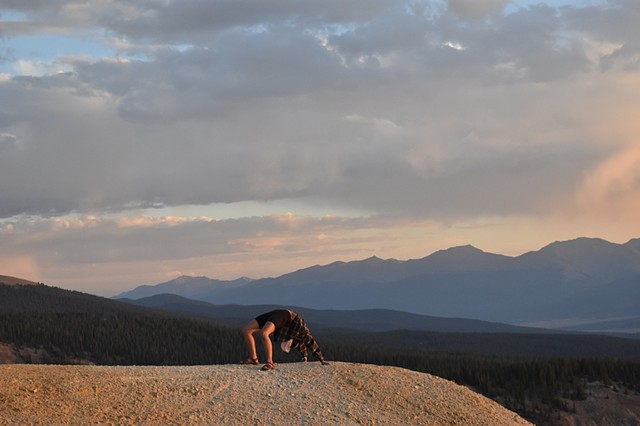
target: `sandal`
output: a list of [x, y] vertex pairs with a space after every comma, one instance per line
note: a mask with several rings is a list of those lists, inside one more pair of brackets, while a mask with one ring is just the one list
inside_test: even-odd
[[263, 371], [267, 371], [275, 369], [275, 365], [273, 363], [269, 362], [268, 362], [260, 369]]
[[259, 359], [257, 358], [248, 358], [241, 362], [241, 364], [246, 365], [258, 365], [259, 363]]

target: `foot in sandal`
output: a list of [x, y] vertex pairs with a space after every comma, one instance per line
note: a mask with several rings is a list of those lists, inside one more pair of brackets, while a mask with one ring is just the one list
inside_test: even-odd
[[267, 371], [275, 369], [275, 365], [273, 363], [269, 362], [267, 362], [260, 370]]

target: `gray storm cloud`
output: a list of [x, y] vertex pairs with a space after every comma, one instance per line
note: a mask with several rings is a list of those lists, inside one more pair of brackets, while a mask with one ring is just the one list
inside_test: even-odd
[[494, 12], [501, 11], [504, 6], [511, 2], [509, 0], [448, 0], [448, 2], [450, 9], [460, 16], [469, 19], [479, 19], [483, 18], [488, 14]]
[[[597, 99], [589, 109], [584, 104], [595, 96], [616, 104], [606, 88], [617, 86], [617, 73], [628, 73], [638, 52], [633, 42], [639, 35], [632, 18], [640, 9], [638, 2], [614, 1], [605, 6], [555, 8], [540, 5], [503, 14], [506, 1], [448, 1], [448, 6], [434, 2], [345, 2], [205, 1], [100, 2], [91, 8], [60, 0], [54, 3], [30, 2], [3, 3], [3, 7], [28, 12], [30, 30], [67, 26], [66, 33], [73, 34], [74, 26], [94, 28], [107, 34], [105, 41], [126, 46], [119, 57], [88, 59], [82, 56], [57, 58], [72, 71], [44, 76], [14, 76], [0, 81], [0, 98], [12, 100], [0, 104], [0, 216], [29, 215], [58, 215], [74, 212], [120, 211], [135, 207], [197, 205], [254, 200], [262, 201], [316, 197], [334, 204], [365, 209], [373, 214], [438, 215], [506, 214], [536, 210], [572, 193], [586, 173], [610, 153], [607, 142], [591, 128], [599, 115]], [[478, 19], [493, 12], [492, 22]], [[596, 84], [602, 89], [597, 93], [587, 91]], [[64, 17], [57, 10], [74, 10]]]

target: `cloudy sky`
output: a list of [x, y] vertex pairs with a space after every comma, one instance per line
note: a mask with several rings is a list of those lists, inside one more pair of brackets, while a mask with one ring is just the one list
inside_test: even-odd
[[406, 259], [423, 257], [439, 249], [466, 244], [499, 254], [518, 255], [556, 241], [588, 236], [620, 243], [640, 236], [640, 2], [636, 0], [352, 0], [0, 0], [0, 273], [110, 296], [140, 284], [154, 284], [185, 274], [224, 279], [274, 276], [312, 265], [371, 257]]

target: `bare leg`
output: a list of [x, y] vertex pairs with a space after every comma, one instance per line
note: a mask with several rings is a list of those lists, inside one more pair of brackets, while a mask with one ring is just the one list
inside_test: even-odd
[[259, 326], [256, 320], [254, 319], [242, 329], [245, 342], [249, 351], [250, 357], [252, 359], [256, 359], [258, 358], [257, 354], [255, 340], [252, 334], [260, 330]]
[[270, 339], [270, 335], [275, 331], [275, 326], [273, 322], [267, 321], [261, 331], [263, 341], [264, 349], [265, 347], [266, 361], [268, 363], [273, 363], [273, 352], [272, 343]]

